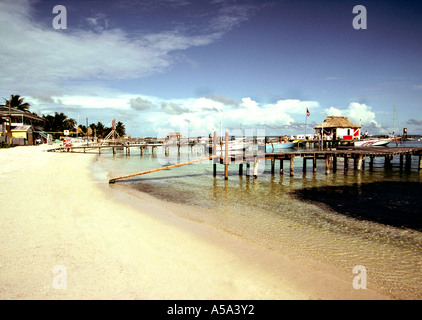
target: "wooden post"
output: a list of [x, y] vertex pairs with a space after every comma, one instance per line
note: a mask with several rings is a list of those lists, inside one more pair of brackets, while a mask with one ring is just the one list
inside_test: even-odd
[[295, 156], [291, 156], [290, 159], [290, 176], [294, 176], [294, 164]]
[[403, 157], [404, 159], [403, 154], [400, 154], [400, 162], [399, 166], [400, 164], [400, 169], [404, 168], [403, 167], [403, 162], [404, 164]]
[[348, 161], [349, 159], [347, 155], [345, 155], [344, 158], [344, 170], [347, 171], [348, 169]]
[[389, 168], [391, 163], [390, 161], [390, 157], [388, 156], [389, 155], [385, 156], [385, 165], [384, 163], [385, 167], [385, 168]]
[[239, 166], [239, 175], [242, 176], [243, 174], [243, 163], [240, 163]]
[[283, 170], [284, 160], [282, 159], [280, 159], [280, 174], [283, 174]]
[[336, 172], [337, 170], [337, 156], [335, 155], [333, 155], [333, 172]]
[[180, 144], [181, 135], [178, 135], [177, 138], [177, 143], [178, 151], [178, 155], [180, 155], [181, 142]]
[[373, 170], [374, 160], [374, 155], [370, 155], [370, 166], [369, 164], [370, 170]]
[[303, 157], [303, 173], [306, 173], [307, 158], [305, 157]]
[[363, 156], [361, 153], [358, 157], [357, 164], [357, 169], [358, 171], [362, 169], [362, 160]]
[[258, 173], [258, 171], [259, 159], [257, 155], [254, 159], [253, 175], [255, 179], [256, 177], [257, 179]]
[[422, 154], [420, 154], [419, 157], [419, 162], [418, 169], [421, 170], [422, 168]]
[[246, 166], [246, 175], [249, 176], [250, 176], [250, 161], [247, 161]]
[[228, 145], [229, 141], [229, 136], [228, 132], [225, 132], [225, 161], [224, 159], [225, 165], [225, 180], [229, 179], [228, 178], [228, 174], [229, 158], [229, 149]]
[[316, 162], [317, 158], [316, 160], [316, 155], [314, 155], [313, 160], [313, 172], [315, 173], [317, 170], [317, 160]]
[[330, 172], [330, 157], [332, 156], [326, 155], [325, 162], [326, 160], [326, 174], [329, 174]]
[[271, 174], [274, 174], [275, 172], [275, 160], [273, 157], [271, 160]]
[[[217, 136], [217, 132], [215, 131], [214, 130], [213, 141], [213, 156], [216, 156]], [[213, 175], [215, 178], [217, 171], [217, 158], [215, 157], [213, 160]]]
[[406, 154], [406, 161], [405, 165], [406, 169], [410, 169], [411, 167], [411, 154]]

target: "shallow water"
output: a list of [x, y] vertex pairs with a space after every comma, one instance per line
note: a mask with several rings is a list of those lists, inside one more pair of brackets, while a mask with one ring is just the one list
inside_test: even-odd
[[[364, 265], [368, 273], [368, 283], [397, 298], [406, 299], [422, 299], [422, 186], [422, 172], [417, 169], [417, 158], [412, 159], [412, 167], [409, 171], [399, 167], [399, 157], [394, 157], [392, 169], [385, 169], [383, 158], [375, 159], [373, 170], [369, 170], [368, 165], [361, 171], [343, 169], [341, 159], [336, 173], [325, 174], [325, 164], [318, 163], [317, 172], [313, 174], [311, 165], [303, 174], [301, 158], [295, 161], [295, 175], [291, 178], [287, 170], [280, 175], [278, 162], [275, 174], [271, 174], [270, 161], [266, 161], [257, 179], [244, 175], [239, 177], [237, 164], [229, 165], [229, 179], [224, 181], [223, 172], [224, 166], [219, 164], [217, 177], [212, 176], [212, 165], [210, 161], [144, 175], [118, 182], [120, 187], [147, 193], [162, 200], [182, 204], [184, 208], [182, 215], [187, 218], [206, 223], [292, 257], [306, 261], [309, 257], [337, 268], [350, 275], [351, 283], [353, 278], [352, 268], [357, 265]], [[139, 151], [132, 149], [131, 155], [104, 153], [98, 157], [98, 165], [109, 174], [109, 178], [190, 160], [204, 156], [204, 150], [200, 148], [192, 150], [187, 148], [182, 149], [179, 157], [176, 149], [170, 150], [169, 157], [159, 148], [156, 155], [145, 154], [141, 157]], [[422, 146], [420, 142], [407, 142], [406, 146]]]

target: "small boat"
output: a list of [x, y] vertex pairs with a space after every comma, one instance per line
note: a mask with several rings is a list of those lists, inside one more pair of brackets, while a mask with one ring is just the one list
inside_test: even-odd
[[377, 146], [385, 146], [391, 142], [393, 140], [391, 139], [373, 139], [369, 140], [364, 140], [356, 141], [354, 142], [354, 146], [370, 146], [368, 147]]
[[[228, 151], [230, 152], [241, 151], [246, 150], [244, 149], [248, 146], [243, 142], [239, 141], [230, 141], [228, 144]], [[216, 148], [216, 153], [221, 153], [221, 151], [225, 152], [226, 148], [225, 144], [224, 142], [221, 146], [219, 143], [217, 143]], [[208, 144], [208, 148], [209, 147], [213, 148], [213, 145]]]
[[287, 142], [271, 143], [267, 143], [266, 146], [266, 151], [269, 152], [275, 151], [281, 149], [287, 149], [296, 147], [298, 143], [298, 141], [294, 141], [292, 142]]

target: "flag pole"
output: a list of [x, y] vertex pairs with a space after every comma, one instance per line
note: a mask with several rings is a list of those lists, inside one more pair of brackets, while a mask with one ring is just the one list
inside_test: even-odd
[[308, 112], [308, 108], [306, 111], [305, 126], [305, 139], [306, 141], [307, 129], [307, 124]]
[[305, 125], [305, 139], [306, 141], [307, 129], [307, 119], [310, 114], [309, 110], [310, 109], [306, 108], [306, 112]]

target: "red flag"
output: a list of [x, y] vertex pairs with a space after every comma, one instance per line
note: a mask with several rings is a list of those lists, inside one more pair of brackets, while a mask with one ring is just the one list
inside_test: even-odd
[[310, 112], [308, 108], [307, 108], [306, 112], [308, 117], [309, 115], [310, 117]]
[[113, 119], [112, 122], [112, 129], [115, 130], [116, 128], [116, 119]]

